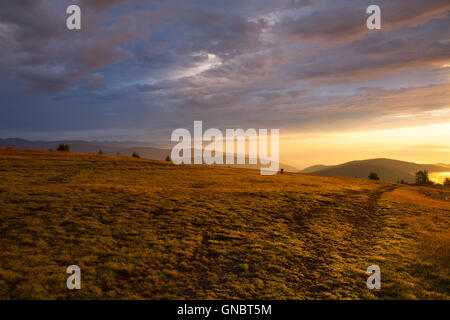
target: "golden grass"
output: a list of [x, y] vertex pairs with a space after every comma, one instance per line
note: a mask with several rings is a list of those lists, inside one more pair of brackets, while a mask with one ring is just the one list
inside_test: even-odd
[[[446, 196], [440, 196], [444, 199], [438, 199], [430, 197], [433, 194], [439, 193], [440, 194], [446, 194], [448, 197], [448, 192], [444, 193], [440, 193], [433, 190], [429, 188], [419, 187], [406, 187], [404, 188], [399, 188], [388, 194], [388, 199], [395, 201], [399, 201], [407, 203], [411, 203], [419, 206], [441, 208], [445, 209], [450, 210], [450, 198], [446, 199], [445, 200]], [[424, 195], [428, 192], [428, 196]]]
[[[449, 190], [412, 187], [360, 179], [294, 174], [263, 176], [256, 170], [201, 166], [175, 166], [165, 162], [123, 157], [28, 150], [0, 149], [0, 298], [88, 299], [129, 298], [145, 299], [178, 298], [185, 299], [242, 298], [261, 299], [399, 299], [408, 298], [449, 299]], [[379, 264], [382, 274], [382, 290], [370, 291], [366, 288], [366, 268], [372, 264]], [[66, 290], [66, 267], [73, 264], [79, 265], [82, 273], [82, 290]]]

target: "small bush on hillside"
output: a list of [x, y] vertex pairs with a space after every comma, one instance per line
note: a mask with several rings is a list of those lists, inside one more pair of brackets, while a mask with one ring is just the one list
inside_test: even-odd
[[103, 152], [101, 149], [98, 151], [98, 155], [99, 153], [100, 155], [104, 153]]
[[138, 154], [135, 152], [133, 152], [132, 155], [132, 157], [139, 158], [140, 158], [139, 154]]
[[57, 151], [68, 151], [70, 150], [70, 146], [66, 144], [60, 144], [57, 149]]
[[368, 177], [370, 180], [380, 180], [378, 174], [374, 172], [371, 172]]
[[170, 162], [172, 162], [171, 157], [168, 155], [165, 159], [165, 161]]

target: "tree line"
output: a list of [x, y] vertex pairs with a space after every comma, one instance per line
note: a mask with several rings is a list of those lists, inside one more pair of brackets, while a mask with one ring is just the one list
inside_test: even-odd
[[[416, 172], [415, 177], [415, 184], [418, 185], [431, 185], [435, 184], [429, 179], [429, 174], [427, 170], [421, 170]], [[371, 180], [380, 180], [380, 179], [377, 173], [373, 172], [371, 172], [368, 177]], [[446, 177], [444, 181], [443, 185], [446, 186], [450, 187], [450, 178]], [[407, 183], [403, 180], [402, 180], [398, 183], [405, 184]]]

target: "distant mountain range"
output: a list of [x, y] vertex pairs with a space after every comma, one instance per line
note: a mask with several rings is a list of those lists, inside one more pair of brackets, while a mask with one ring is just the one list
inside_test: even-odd
[[[147, 142], [123, 141], [94, 141], [72, 140], [44, 141], [33, 141], [17, 138], [10, 138], [6, 139], [0, 139], [0, 147], [6, 147], [24, 149], [56, 150], [60, 144], [69, 144], [71, 152], [82, 153], [97, 153], [100, 149], [104, 154], [131, 156], [135, 151], [140, 157], [155, 160], [165, 160], [167, 156], [171, 154], [171, 149], [151, 147]], [[225, 164], [221, 166], [227, 166], [239, 168], [256, 169], [260, 168], [260, 164], [241, 164], [227, 165]], [[279, 166], [288, 172], [297, 172], [298, 168], [281, 163]], [[195, 152], [191, 149], [192, 159]], [[246, 163], [248, 163], [248, 157], [246, 157]], [[227, 156], [223, 153], [223, 157]]]
[[99, 150], [106, 154], [115, 155], [130, 155], [134, 152], [138, 153], [141, 157], [157, 160], [164, 160], [170, 153], [170, 149], [157, 148], [148, 146], [148, 143], [143, 142], [123, 141], [94, 141], [72, 140], [44, 141], [32, 141], [16, 138], [11, 138], [7, 139], [0, 139], [0, 147], [6, 147], [24, 149], [36, 149], [47, 150], [51, 149], [56, 150], [60, 144], [68, 144], [70, 147], [70, 151], [78, 153], [98, 153]]
[[333, 176], [341, 176], [363, 178], [367, 178], [370, 173], [373, 172], [377, 173], [381, 180], [395, 182], [403, 180], [408, 183], [415, 183], [415, 172], [422, 170], [426, 170], [429, 172], [444, 172], [449, 170], [450, 166], [449, 164], [420, 164], [409, 162], [382, 158], [377, 159], [373, 159], [357, 161], [353, 161], [333, 166], [317, 165], [306, 168], [300, 171], [300, 173], [304, 173]]

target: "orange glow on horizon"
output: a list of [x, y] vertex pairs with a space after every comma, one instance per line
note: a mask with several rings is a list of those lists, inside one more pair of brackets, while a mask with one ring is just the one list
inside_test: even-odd
[[315, 135], [299, 134], [280, 135], [280, 147], [281, 161], [301, 169], [305, 167], [318, 164], [333, 165], [349, 161], [376, 158], [388, 158], [419, 163], [450, 163], [450, 123], [423, 125], [391, 129], [364, 131], [323, 133]]

